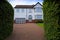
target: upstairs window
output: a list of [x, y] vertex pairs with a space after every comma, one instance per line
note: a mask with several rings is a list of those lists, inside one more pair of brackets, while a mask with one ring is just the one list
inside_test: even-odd
[[33, 10], [29, 9], [29, 13], [32, 13], [32, 11]]
[[35, 12], [42, 12], [42, 8], [38, 7], [36, 7], [35, 10]]
[[19, 13], [19, 9], [16, 9], [16, 12]]
[[21, 9], [21, 12], [24, 12], [24, 9]]

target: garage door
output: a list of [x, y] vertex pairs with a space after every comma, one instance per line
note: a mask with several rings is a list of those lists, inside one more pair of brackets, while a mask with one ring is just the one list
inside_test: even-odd
[[19, 24], [23, 24], [27, 22], [26, 21], [25, 18], [16, 18], [15, 21], [15, 23]]

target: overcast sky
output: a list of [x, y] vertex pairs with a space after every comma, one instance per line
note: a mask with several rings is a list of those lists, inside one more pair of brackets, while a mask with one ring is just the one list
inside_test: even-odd
[[42, 5], [43, 0], [8, 0], [13, 7], [17, 5], [32, 5], [38, 3], [36, 2], [40, 2]]

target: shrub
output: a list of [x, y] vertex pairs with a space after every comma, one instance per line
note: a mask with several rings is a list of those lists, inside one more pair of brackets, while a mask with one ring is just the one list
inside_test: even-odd
[[60, 38], [60, 30], [59, 32], [60, 28], [60, 24], [58, 23], [60, 23], [59, 19], [60, 21], [59, 15], [60, 17], [60, 10], [59, 5], [60, 7], [60, 2], [55, 1], [57, 0], [52, 1], [54, 0], [44, 0], [43, 7], [44, 19], [45, 32], [46, 40], [59, 40]]
[[36, 18], [35, 22], [38, 23], [43, 23], [43, 20], [39, 19], [38, 21]]
[[7, 1], [3, 0], [1, 0], [0, 3], [0, 40], [3, 40], [11, 34], [13, 29], [13, 19], [14, 11], [12, 7]]

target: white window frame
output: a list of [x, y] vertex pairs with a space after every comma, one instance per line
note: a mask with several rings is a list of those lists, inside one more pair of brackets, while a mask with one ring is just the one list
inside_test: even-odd
[[22, 8], [21, 11], [23, 13], [26, 11]]
[[35, 12], [42, 12], [42, 8], [40, 7], [36, 7], [35, 10]]
[[35, 19], [42, 19], [42, 15], [35, 15]]
[[16, 9], [16, 12], [19, 13], [21, 11], [18, 9]]
[[29, 9], [29, 13], [32, 13], [32, 9]]

